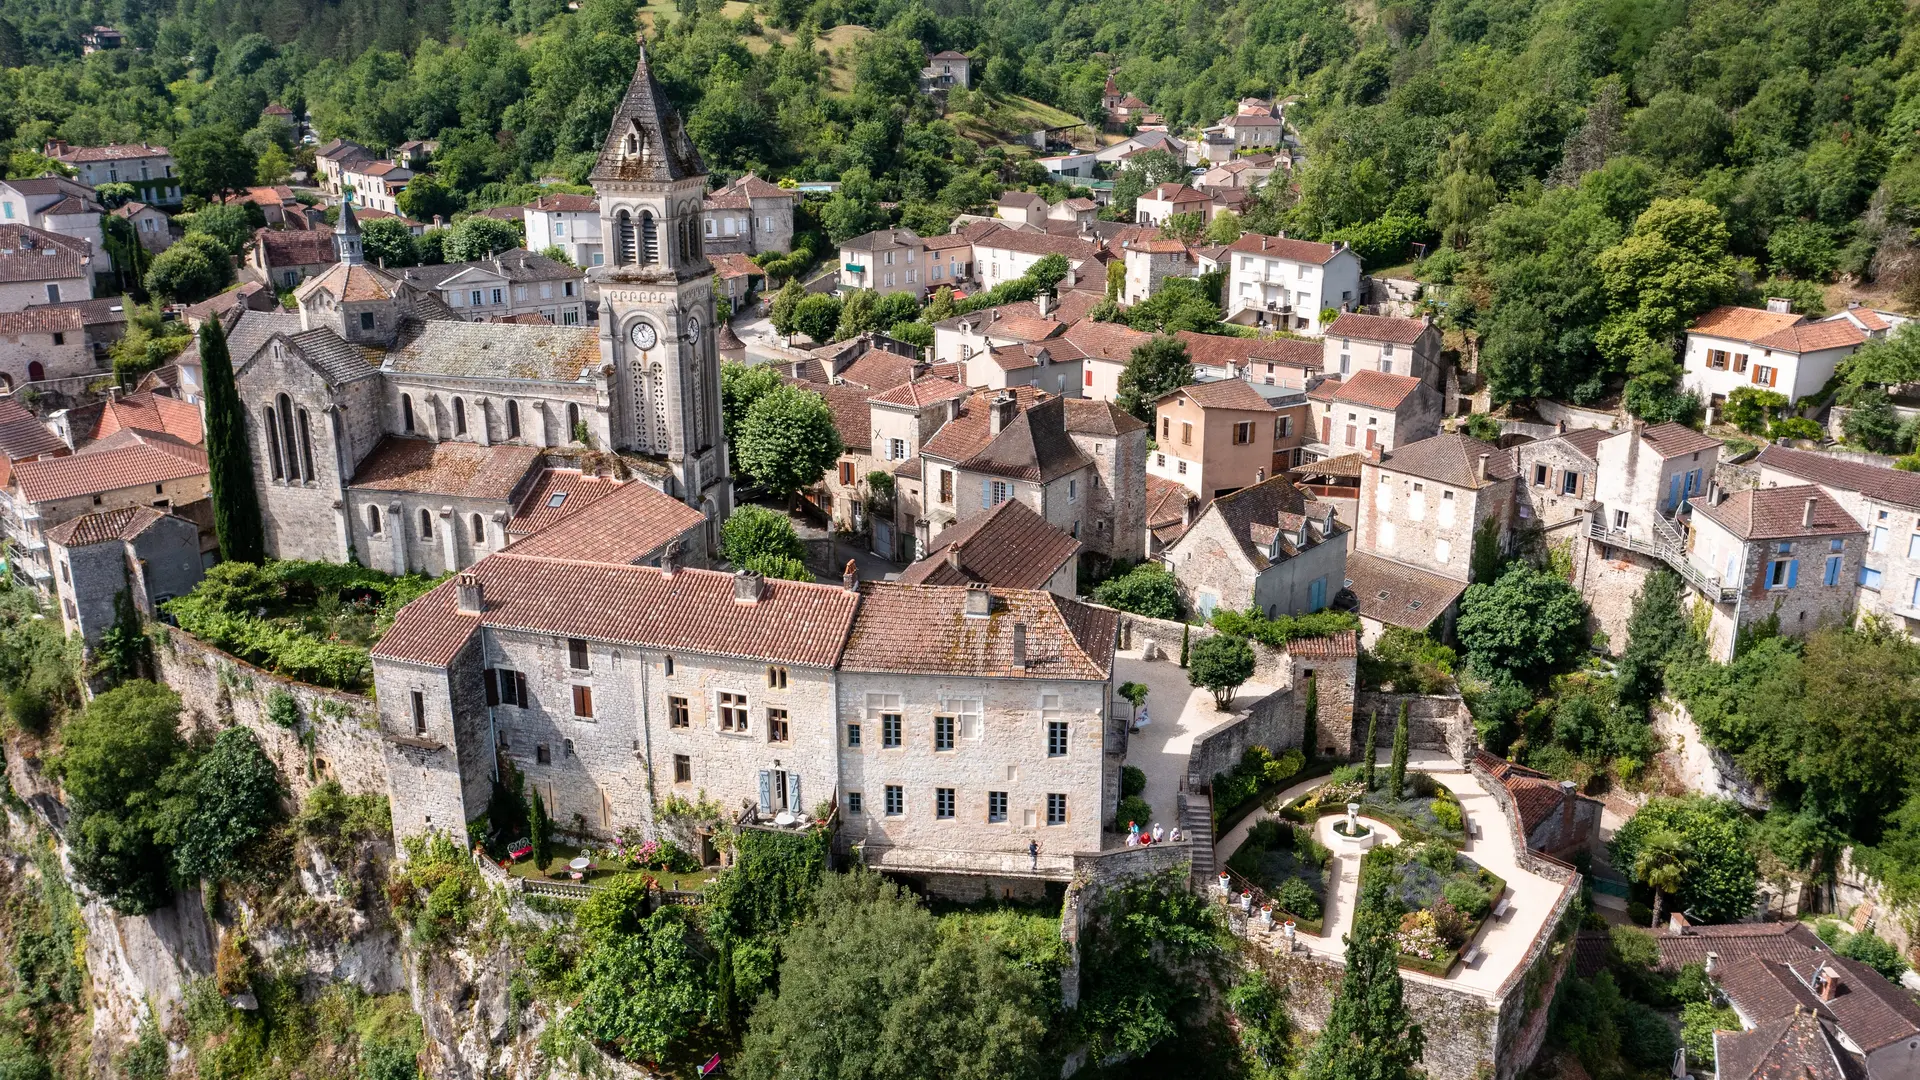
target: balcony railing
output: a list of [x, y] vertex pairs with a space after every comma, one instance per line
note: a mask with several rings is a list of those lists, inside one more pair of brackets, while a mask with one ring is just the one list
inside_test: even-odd
[[1716, 602], [1728, 602], [1737, 598], [1738, 589], [1699, 569], [1687, 556], [1683, 539], [1675, 525], [1659, 515], [1654, 516], [1654, 535], [1651, 540], [1625, 531], [1608, 529], [1598, 513], [1589, 520], [1588, 533], [1591, 539], [1660, 559], [1678, 573], [1696, 589]]

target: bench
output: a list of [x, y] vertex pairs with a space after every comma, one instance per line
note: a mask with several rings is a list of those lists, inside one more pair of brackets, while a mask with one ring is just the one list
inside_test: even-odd
[[1477, 963], [1481, 955], [1480, 949], [1476, 945], [1468, 948], [1468, 950], [1462, 955], [1461, 959], [1464, 966], [1471, 967]]
[[1495, 906], [1492, 913], [1493, 918], [1497, 920], [1504, 920], [1509, 913], [1510, 909], [1510, 901], [1507, 897], [1502, 897]]

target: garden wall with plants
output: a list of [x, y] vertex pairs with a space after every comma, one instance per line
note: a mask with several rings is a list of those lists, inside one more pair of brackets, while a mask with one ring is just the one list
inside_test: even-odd
[[1190, 790], [1205, 787], [1218, 774], [1231, 771], [1251, 747], [1262, 746], [1275, 753], [1302, 747], [1306, 712], [1305, 691], [1302, 686], [1275, 692], [1255, 702], [1245, 715], [1197, 740], [1190, 752], [1188, 767]]
[[[1403, 985], [1406, 1004], [1425, 1034], [1425, 1051], [1421, 1063], [1429, 1080], [1485, 1080], [1496, 1071], [1502, 1077], [1513, 1075], [1506, 1062], [1499, 1061], [1500, 1013], [1494, 1002], [1479, 994], [1409, 978]], [[1298, 1030], [1317, 1033], [1324, 1028], [1345, 973], [1341, 961], [1304, 951], [1294, 953], [1248, 950], [1254, 961], [1283, 995], [1291, 1021]]]
[[182, 729], [216, 730], [238, 724], [253, 732], [295, 799], [304, 799], [308, 791], [328, 778], [336, 779], [349, 794], [387, 795], [388, 772], [375, 701], [359, 694], [308, 685], [252, 666], [174, 627], [162, 627], [153, 652], [158, 679], [182, 696]]
[[1473, 719], [1463, 699], [1458, 693], [1442, 694], [1400, 694], [1375, 691], [1361, 691], [1356, 696], [1353, 713], [1355, 746], [1363, 741], [1367, 718], [1377, 709], [1383, 724], [1390, 723], [1404, 702], [1408, 708], [1409, 744], [1412, 748], [1442, 751], [1463, 764], [1469, 760], [1477, 746]]

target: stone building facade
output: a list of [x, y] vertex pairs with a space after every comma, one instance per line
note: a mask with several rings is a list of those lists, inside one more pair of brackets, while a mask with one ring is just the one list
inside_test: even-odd
[[1496, 521], [1496, 542], [1507, 549], [1513, 511], [1515, 471], [1508, 453], [1462, 434], [1444, 434], [1374, 456], [1363, 464], [1358, 509], [1357, 548], [1461, 582], [1469, 582], [1475, 534], [1485, 520]]
[[189, 593], [203, 576], [199, 527], [191, 520], [146, 507], [132, 507], [100, 514], [85, 514], [48, 530], [49, 557], [54, 567], [54, 587], [65, 629], [95, 646], [117, 621], [119, 594], [126, 593], [135, 612], [144, 618], [155, 618], [162, 602]]

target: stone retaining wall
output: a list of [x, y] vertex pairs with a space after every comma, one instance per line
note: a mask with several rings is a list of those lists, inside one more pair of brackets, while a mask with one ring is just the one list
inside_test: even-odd
[[1212, 783], [1215, 776], [1231, 770], [1248, 748], [1259, 745], [1277, 753], [1303, 745], [1305, 714], [1305, 688], [1292, 688], [1275, 692], [1257, 701], [1241, 716], [1228, 725], [1198, 739], [1190, 752], [1188, 767], [1188, 789], [1198, 790]]
[[[1493, 1002], [1478, 994], [1409, 979], [1404, 980], [1404, 1001], [1426, 1037], [1421, 1063], [1429, 1080], [1484, 1080], [1492, 1072], [1504, 1080], [1517, 1072], [1499, 1060], [1501, 1014]], [[1291, 953], [1252, 948], [1248, 953], [1283, 994], [1290, 1019], [1301, 1030], [1317, 1032], [1324, 1028], [1344, 976], [1344, 965], [1337, 960], [1304, 951]]]
[[1443, 751], [1463, 765], [1469, 761], [1477, 744], [1473, 720], [1462, 697], [1458, 693], [1439, 695], [1397, 694], [1374, 691], [1364, 691], [1356, 695], [1353, 716], [1353, 743], [1357, 747], [1364, 742], [1367, 718], [1377, 708], [1380, 721], [1376, 736], [1380, 748], [1389, 748], [1402, 701], [1408, 705], [1409, 744], [1410, 748]]
[[[387, 759], [375, 702], [370, 697], [301, 683], [247, 664], [169, 625], [154, 649], [158, 680], [174, 689], [182, 696], [182, 733], [243, 725], [255, 735], [296, 802], [324, 779], [336, 778], [348, 793], [387, 795], [389, 791]], [[285, 728], [268, 717], [269, 702], [277, 691], [292, 695], [300, 718], [296, 728]]]

